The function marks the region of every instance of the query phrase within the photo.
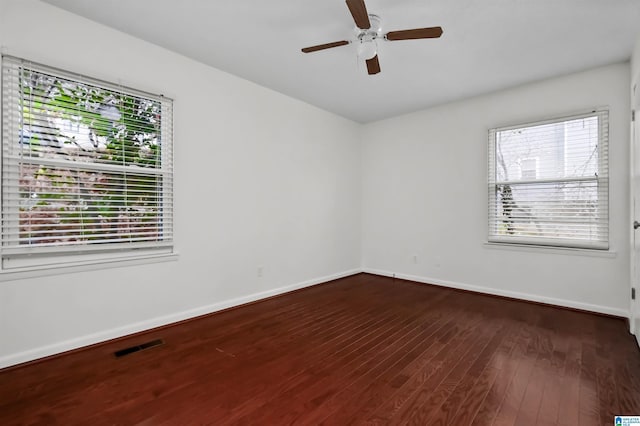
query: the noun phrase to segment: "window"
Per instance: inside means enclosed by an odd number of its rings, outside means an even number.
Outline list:
[[[42,267],[48,265],[71,264],[143,257],[171,253],[173,237],[172,101],[164,97],[152,95],[10,57],[4,56],[2,60],[2,269]]]
[[[494,242],[599,249],[608,249],[608,111],[601,110],[570,117],[510,127],[491,129],[489,133],[489,241]]]

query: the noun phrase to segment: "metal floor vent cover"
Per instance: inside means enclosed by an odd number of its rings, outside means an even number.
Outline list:
[[[142,344],[122,349],[114,352],[115,357],[119,358],[136,352],[151,348],[165,344],[161,338],[156,340],[150,341]]]

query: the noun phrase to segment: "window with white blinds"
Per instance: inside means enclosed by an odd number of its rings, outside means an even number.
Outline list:
[[[171,252],[173,239],[172,101],[162,96],[153,95],[11,57],[3,56],[2,64],[2,269],[78,261],[134,257],[142,254]]]
[[[488,213],[490,242],[597,249],[608,249],[608,110],[597,110],[589,113],[540,122],[489,130],[489,160],[489,196]]]

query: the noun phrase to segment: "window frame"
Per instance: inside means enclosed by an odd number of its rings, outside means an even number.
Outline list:
[[[37,245],[33,247],[7,246],[7,240],[10,236],[9,227],[5,223],[7,215],[3,219],[0,242],[0,281],[31,276],[50,275],[51,270],[62,269],[74,271],[98,269],[177,259],[174,242],[174,219],[173,188],[174,184],[173,133],[173,99],[73,72],[10,55],[1,55],[0,62],[2,89],[0,107],[2,114],[0,174],[2,178],[2,197],[0,197],[0,211],[4,213],[14,208],[14,218],[18,207],[5,202],[12,193],[14,197],[20,192],[19,183],[10,184],[5,178],[6,167],[17,167],[22,161],[5,158],[8,144],[12,144],[22,128],[20,114],[11,114],[6,108],[13,106],[12,100],[21,102],[22,95],[12,96],[15,89],[9,90],[10,84],[7,70],[11,67],[28,70],[57,77],[123,95],[135,97],[159,103],[161,120],[160,131],[160,171],[151,171],[160,177],[160,218],[162,238],[157,241],[134,243],[107,242],[103,244],[52,245],[45,250]],[[108,164],[94,163],[74,163],[60,160],[60,169],[86,168],[98,171],[126,177],[127,171],[117,171]]]
[[[532,247],[563,250],[568,249],[592,251],[601,253],[610,251],[610,228],[609,201],[610,197],[609,178],[609,107],[599,107],[590,110],[574,113],[559,115],[541,120],[520,123],[506,126],[490,128],[488,132],[488,155],[487,159],[488,169],[487,181],[488,185],[488,191],[487,244],[509,247]],[[560,123],[564,123],[591,117],[598,117],[598,174],[594,177],[573,178],[567,177],[562,178],[542,179],[518,180],[498,181],[497,162],[497,136],[499,132]],[[599,222],[596,224],[606,237],[602,239],[580,239],[499,235],[497,229],[502,220],[497,205],[499,198],[497,189],[499,185],[516,183],[520,185],[538,185],[542,183],[567,183],[585,181],[594,181],[597,185]],[[539,160],[536,168],[542,167]],[[604,189],[604,198],[599,195]]]

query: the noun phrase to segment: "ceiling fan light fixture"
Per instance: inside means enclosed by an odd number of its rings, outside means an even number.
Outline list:
[[[375,39],[367,39],[369,40],[363,38],[359,40],[358,49],[358,57],[364,60],[371,59],[377,55],[377,44]]]

